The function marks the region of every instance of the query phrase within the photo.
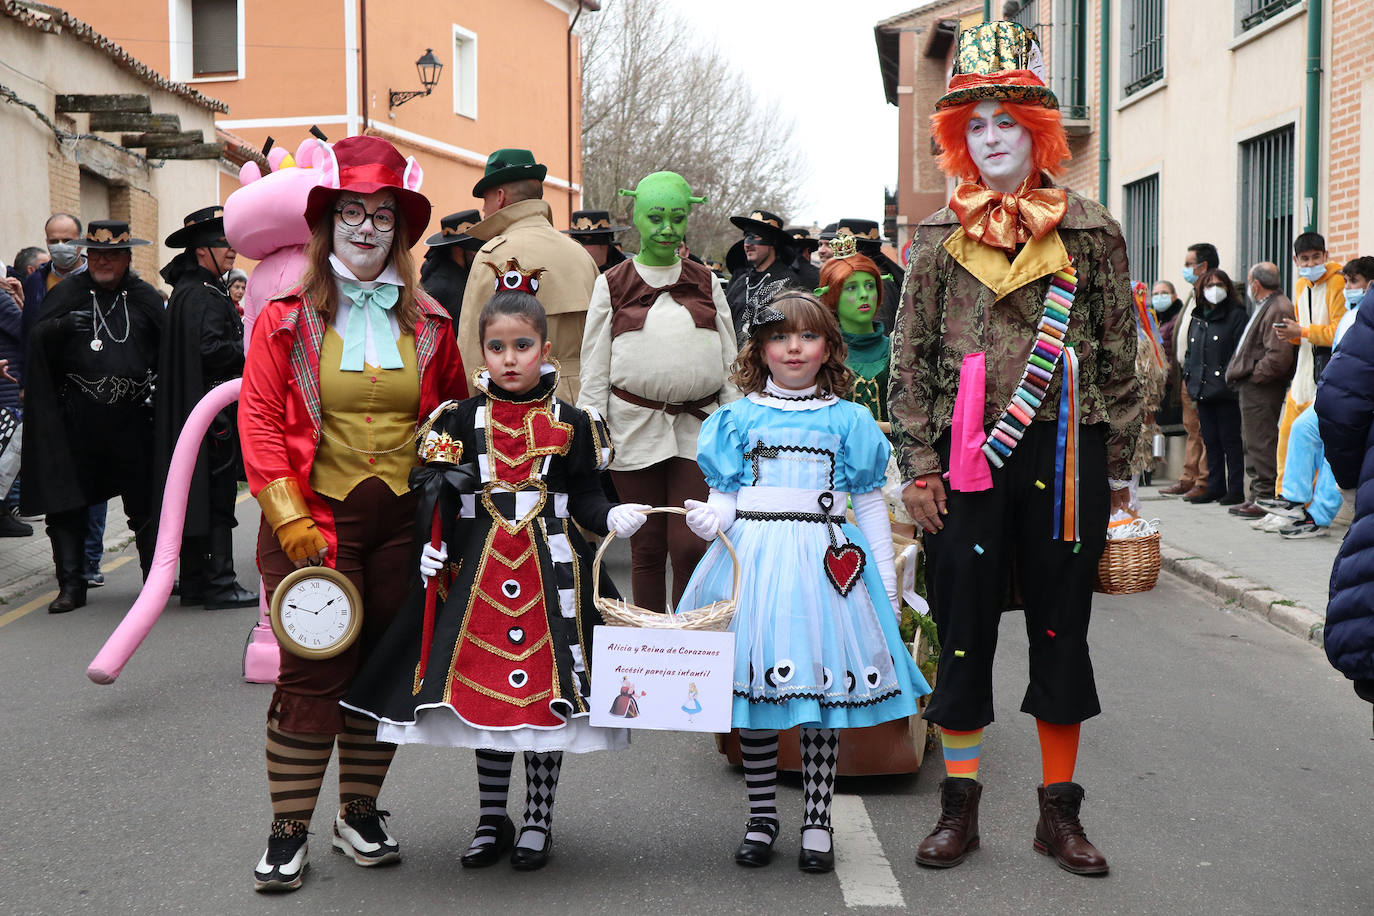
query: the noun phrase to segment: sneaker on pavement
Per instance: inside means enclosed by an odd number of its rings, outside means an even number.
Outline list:
[[[1329,528],[1325,526],[1319,526],[1308,516],[1296,524],[1283,528],[1279,533],[1284,539],[1305,539],[1328,536]]]
[[[266,851],[254,870],[254,890],[270,892],[293,891],[301,886],[304,874],[308,867],[307,846],[308,830],[302,822],[290,820],[275,820],[272,825]]]
[[[1277,533],[1283,528],[1294,524],[1294,520],[1286,515],[1275,514],[1271,512],[1261,519],[1252,523],[1252,527],[1262,532]]]
[[[400,861],[399,846],[386,830],[383,819],[389,816],[389,812],[377,810],[374,798],[359,798],[346,803],[344,815],[336,817],[334,827],[333,848],[352,858],[358,865],[367,867]]]
[[[16,516],[8,512],[0,512],[0,537],[30,537],[33,533],[32,526],[22,521]]]
[[[102,572],[97,568],[86,573],[86,580],[88,587],[102,587],[105,583],[105,579]]]
[[[1274,514],[1284,515],[1295,521],[1301,520],[1305,513],[1304,505],[1281,498],[1275,499],[1261,499],[1255,500],[1255,504]]]

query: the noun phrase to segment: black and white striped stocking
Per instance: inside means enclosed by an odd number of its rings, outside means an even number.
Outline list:
[[[497,841],[499,826],[507,816],[507,799],[514,753],[478,749],[475,754],[479,794],[479,823],[469,849],[474,850]]]
[[[768,818],[776,824],[778,820],[776,805],[778,731],[740,729],[740,749],[750,810],[750,818]],[[774,837],[760,831],[752,831],[746,834],[747,840],[771,845]]]

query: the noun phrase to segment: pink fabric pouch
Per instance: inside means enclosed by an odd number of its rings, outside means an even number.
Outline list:
[[[982,450],[986,437],[983,425],[986,384],[986,364],[984,351],[965,355],[961,365],[959,386],[952,417],[949,480],[952,490],[966,492],[981,491],[992,488],[992,478],[989,464]]]

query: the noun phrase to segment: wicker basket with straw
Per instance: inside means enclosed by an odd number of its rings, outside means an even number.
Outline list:
[[[707,630],[727,630],[735,611],[738,598],[741,568],[733,545],[722,530],[717,536],[730,554],[733,562],[732,594],[730,598],[714,602],[704,607],[677,613],[665,613],[642,608],[624,600],[604,597],[600,594],[601,568],[604,554],[615,536],[613,531],[604,538],[595,555],[592,568],[593,602],[608,625],[657,629]],[[646,514],[670,514],[686,515],[686,511],[676,507],[646,509]]]
[[[1150,591],[1155,587],[1161,568],[1161,535],[1157,531],[1140,537],[1108,538],[1098,565],[1095,591],[1111,595],[1123,595]]]

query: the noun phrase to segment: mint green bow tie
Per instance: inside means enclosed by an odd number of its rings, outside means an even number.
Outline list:
[[[398,302],[399,287],[391,284],[383,284],[373,288],[366,288],[349,281],[341,281],[342,292],[353,304],[345,325],[340,371],[363,371],[366,334],[365,323],[370,324],[379,367],[383,369],[398,369],[404,366],[386,313]]]

